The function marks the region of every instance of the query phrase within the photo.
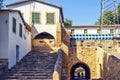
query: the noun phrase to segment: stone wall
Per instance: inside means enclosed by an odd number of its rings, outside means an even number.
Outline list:
[[[58,55],[57,60],[54,67],[53,78],[53,80],[61,80],[61,76],[62,68],[62,50],[60,49],[58,49],[58,54],[57,52]]]
[[[62,28],[62,43],[63,43],[67,46],[69,47],[70,45],[70,35],[68,31],[63,27]]]
[[[7,72],[8,68],[8,59],[0,59],[0,75],[1,75],[5,72]]]
[[[119,44],[119,43],[114,40],[83,40],[85,41],[77,40],[76,41],[74,40],[72,41],[71,42],[71,47],[82,46],[98,46],[105,50],[106,51],[112,53],[118,52]]]
[[[68,76],[67,77],[68,71],[68,66],[67,68],[69,61],[68,63],[69,57],[69,53],[70,49],[69,51],[70,45],[70,36],[67,30],[63,27],[62,28],[62,35],[60,36],[62,36],[61,40],[62,38],[61,48],[63,52],[63,60],[62,64],[63,62],[62,69],[62,79],[65,79],[66,80]]]
[[[61,30],[62,26],[60,23],[57,23],[57,27],[56,34],[56,47],[58,47],[58,49],[61,45],[62,40],[61,42],[62,35],[62,30],[61,32],[62,28]]]
[[[99,78],[100,74],[99,71],[98,73],[99,67],[97,61],[97,48],[95,47],[86,47],[78,46],[75,48],[76,47],[72,48],[71,49],[69,54],[70,56],[69,55],[69,59],[68,63],[69,61],[68,68],[68,80],[70,80],[70,73],[72,66],[76,64],[77,63],[83,63],[89,67],[90,68],[91,78]]]
[[[113,80],[119,80],[120,78],[117,76],[120,76],[120,71],[119,69],[120,63],[118,58],[113,57],[113,55],[118,55],[120,52],[120,42],[118,42],[114,40],[83,40],[85,41],[79,40],[71,40],[70,42],[69,32],[67,32],[63,27],[62,30],[62,34],[61,41],[62,39],[61,48],[62,49],[64,53],[63,56],[63,66],[62,68],[64,73],[65,71],[67,78],[67,80],[71,80],[70,78],[71,74],[70,73],[73,66],[78,63],[82,63],[88,66],[90,70],[90,75],[91,79],[98,80],[96,79]],[[111,56],[108,54],[111,53]],[[112,72],[113,74],[111,77]]]
[[[66,80],[70,80],[70,73],[72,66],[73,66],[77,63],[83,63],[87,65],[90,69],[91,77],[91,79],[97,79],[114,80],[119,80],[119,77],[116,76],[120,76],[120,72],[119,69],[120,71],[119,65],[120,67],[120,63],[118,58],[113,57],[113,55],[119,54],[118,50],[119,48],[118,44],[116,44],[113,40],[109,41],[111,40],[101,41],[95,41],[89,40],[91,41],[71,41],[72,46],[71,44],[69,48],[69,54],[68,52],[67,58],[65,57],[68,60],[64,61],[64,64],[66,64],[67,72],[67,77],[68,79]],[[109,76],[112,74],[112,73],[116,75]],[[110,57],[109,52],[111,52],[111,56]],[[109,70],[109,71],[106,70],[110,69]]]
[[[110,54],[106,53],[104,56],[104,62],[103,66],[104,64],[103,71],[103,78],[106,80],[120,80],[120,58],[118,58]]]

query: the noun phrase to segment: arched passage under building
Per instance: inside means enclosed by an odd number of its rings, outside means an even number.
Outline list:
[[[50,34],[46,32],[43,32],[39,34],[34,37],[33,42],[33,47],[42,46],[55,46],[55,38]]]
[[[42,32],[44,33],[41,33],[37,35],[36,35],[34,39],[54,39],[54,37],[50,34],[46,32]]]
[[[73,65],[70,72],[70,76],[71,80],[89,80],[90,78],[90,70],[88,66],[84,63],[78,63],[74,65]]]

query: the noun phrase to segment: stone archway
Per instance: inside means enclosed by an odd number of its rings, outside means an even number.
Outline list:
[[[34,37],[33,42],[33,47],[47,46],[50,46],[48,47],[53,46],[54,48],[55,44],[55,38],[50,34],[46,32],[43,32],[39,34]]]
[[[88,66],[84,63],[78,63],[74,65],[73,65],[70,72],[70,77],[71,79],[69,80],[89,80],[90,78],[90,70]]]
[[[35,36],[34,39],[54,39],[54,37],[50,34],[46,32],[42,32],[44,33],[41,33]]]

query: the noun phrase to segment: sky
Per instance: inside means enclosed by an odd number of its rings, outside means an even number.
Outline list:
[[[43,0],[43,1],[57,5],[62,7],[63,11],[64,19],[67,19],[65,18],[72,20],[72,24],[75,25],[92,25],[96,22],[100,15],[100,1],[102,0]],[[8,4],[14,2],[19,1],[21,0],[4,0],[4,4]],[[120,0],[117,0],[117,3],[120,3]]]

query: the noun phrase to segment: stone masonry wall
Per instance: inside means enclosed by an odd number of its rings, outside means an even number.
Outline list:
[[[66,79],[68,76],[67,77],[68,71],[68,67],[67,66],[69,62],[68,63],[69,58],[69,54],[70,42],[70,37],[68,32],[63,26],[62,28],[62,36],[61,34],[62,38],[62,41],[61,48],[63,52],[63,60],[62,64],[63,62],[62,69],[62,80],[64,78],[66,80]]]
[[[120,58],[118,58],[114,56],[107,53],[104,55],[104,64],[103,64],[104,66],[103,70],[103,74],[104,80],[120,80]]]
[[[67,77],[68,79],[66,80],[70,80],[70,71],[73,65],[75,65],[77,63],[85,63],[88,67],[89,65],[91,76],[90,74],[92,80],[93,79],[98,79],[102,78],[106,80],[119,80],[120,78],[119,79],[120,74],[120,70],[119,65],[120,67],[120,62],[118,58],[113,57],[113,54],[120,53],[118,52],[119,47],[117,43],[116,45],[115,42],[111,40],[110,42],[110,40],[102,41],[95,41],[89,40],[91,41],[72,41],[70,46],[69,49],[69,55],[68,53],[67,57],[68,58],[64,57],[68,60],[64,61],[64,64],[68,64],[66,65],[67,69]],[[113,53],[112,54],[112,56],[109,55],[109,52]]]
[[[0,59],[0,75],[1,75],[8,70],[8,59]]]
[[[70,80],[70,73],[72,66],[76,64],[77,63],[83,63],[87,64],[90,69],[91,76],[90,74],[91,77],[97,79],[95,78],[99,78],[100,75],[98,71],[99,67],[98,68],[97,57],[97,48],[95,47],[83,47],[79,46],[75,48],[71,48],[70,52],[69,55],[70,53],[69,57],[69,61],[67,62],[69,62],[68,67],[68,80]]]

